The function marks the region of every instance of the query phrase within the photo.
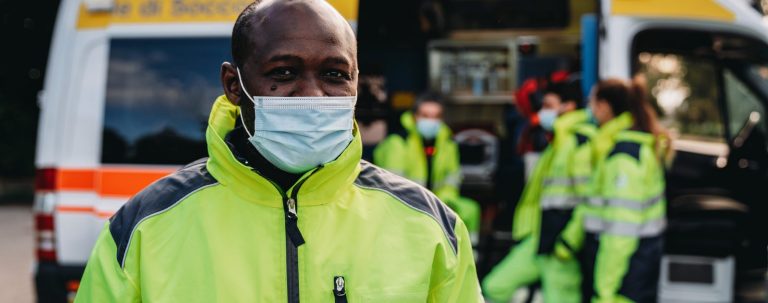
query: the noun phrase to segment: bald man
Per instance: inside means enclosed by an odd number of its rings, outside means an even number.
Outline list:
[[[107,223],[97,241],[75,300],[80,302],[482,302],[468,232],[463,222],[428,190],[361,160],[361,138],[353,119],[357,82],[356,39],[347,22],[323,0],[257,2],[245,8],[234,25],[232,40],[233,63],[223,63],[221,70],[223,93],[213,104],[206,136],[210,158],[201,159],[156,182],[128,201]]]

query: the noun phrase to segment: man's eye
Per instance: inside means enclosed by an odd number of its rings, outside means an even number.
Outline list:
[[[326,71],[323,75],[323,76],[332,80],[338,80],[336,81],[347,80],[351,80],[351,76],[347,73],[340,71],[336,70],[332,70],[330,71]]]
[[[286,81],[291,80],[295,78],[296,74],[294,70],[289,68],[278,68],[271,70],[268,74],[269,77],[277,81]]]

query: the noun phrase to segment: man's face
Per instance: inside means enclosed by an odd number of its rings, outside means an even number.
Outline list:
[[[420,104],[415,114],[415,118],[418,122],[419,119],[431,119],[442,120],[442,107],[440,103],[434,102],[428,102],[430,101]]]
[[[300,1],[278,1],[264,2],[250,29],[250,43],[248,47],[249,55],[240,64],[239,68],[245,88],[251,96],[288,96],[292,97],[307,96],[353,96],[357,94],[357,74],[356,39],[348,24],[332,7],[323,1],[314,0]],[[240,87],[235,67],[228,63],[222,65],[222,81],[227,97],[234,103],[242,106],[243,114],[246,121],[250,121],[254,116],[252,104]]]

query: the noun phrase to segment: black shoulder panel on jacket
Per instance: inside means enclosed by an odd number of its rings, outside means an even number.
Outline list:
[[[361,161],[361,171],[355,182],[356,185],[363,188],[379,190],[387,193],[408,206],[431,217],[440,225],[451,245],[455,254],[458,251],[457,240],[455,233],[456,215],[430,191],[402,177],[396,175],[378,167],[366,161]]]
[[[577,141],[577,146],[580,146],[588,142],[590,138],[582,134],[578,133],[575,134]]]
[[[124,267],[125,256],[134,230],[139,223],[146,219],[170,209],[191,194],[198,190],[217,183],[215,179],[210,175],[206,168],[206,157],[190,164],[171,175],[161,178],[144,189],[134,196],[113,215],[110,219],[109,229],[117,248],[117,260],[121,267]]]
[[[641,144],[634,142],[622,141],[618,141],[615,145],[609,156],[609,158],[617,154],[623,153],[629,155],[639,161],[640,159],[640,154]]]

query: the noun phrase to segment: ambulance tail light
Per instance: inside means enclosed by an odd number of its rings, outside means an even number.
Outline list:
[[[41,191],[47,191],[54,190],[56,186],[57,176],[57,170],[52,168],[46,168],[42,169],[38,169],[36,172],[35,188],[38,192]]]
[[[56,180],[57,170],[48,168],[46,169],[38,169],[36,177],[36,191],[33,212],[34,210],[36,238],[36,251],[38,262],[56,262],[56,250],[54,212],[56,204],[54,191],[56,186]]]

